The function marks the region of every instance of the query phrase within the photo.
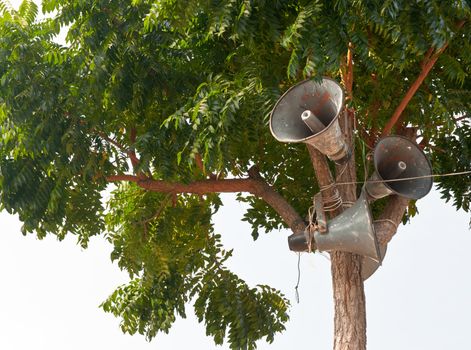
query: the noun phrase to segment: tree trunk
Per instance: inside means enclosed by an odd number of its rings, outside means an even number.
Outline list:
[[[334,350],[366,350],[366,316],[364,288],[361,276],[361,268],[362,256],[341,252],[331,252],[331,264],[334,304],[335,311],[334,320]],[[347,165],[336,165],[337,182],[356,182],[356,177],[354,147],[352,136],[353,112],[345,111],[339,119],[347,142],[352,152],[352,155]],[[333,181],[325,157],[313,148],[308,147],[318,182],[321,188],[331,185]],[[337,190],[341,196],[345,207],[356,201],[356,185],[350,185],[334,186],[323,192],[323,197],[330,198]],[[330,213],[332,218],[338,215],[345,209],[341,207]]]
[[[334,322],[334,350],[366,350],[366,321],[365,298],[362,278],[361,277],[361,263],[362,257],[354,254],[339,252],[333,252],[331,255],[331,265],[335,311]]]
[[[361,275],[361,269],[362,257],[358,255],[341,252],[333,252],[331,255],[331,265],[334,301],[335,308],[334,329],[334,350],[366,350],[366,308],[363,281]],[[346,140],[352,152],[352,156],[345,169],[341,166],[337,165],[336,170],[339,175],[337,179],[338,182],[356,182],[356,174],[355,153],[353,135],[353,111],[346,110],[341,125]],[[339,191],[344,203],[353,203],[357,199],[356,192],[356,184],[339,186]]]

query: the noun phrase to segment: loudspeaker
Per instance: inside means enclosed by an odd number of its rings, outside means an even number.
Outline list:
[[[381,263],[382,258],[374,229],[372,216],[367,198],[364,191],[355,203],[355,204],[327,223],[327,233],[322,233],[315,231],[313,236],[316,248],[321,251],[343,251],[362,255]],[[288,237],[289,248],[294,251],[300,252],[307,251],[308,247],[307,240],[309,236],[304,233],[296,233]]]
[[[367,280],[371,275],[375,273],[377,269],[381,266],[382,262],[377,261],[369,257],[364,256],[362,262],[361,274],[363,281]],[[380,245],[380,253],[383,260],[387,250],[387,245]]]
[[[288,238],[288,245],[290,250],[296,252],[307,252],[308,250],[308,234],[307,234],[303,232],[292,233]],[[311,242],[311,243],[314,248],[314,242]]]
[[[413,142],[401,136],[389,136],[380,140],[375,147],[373,153],[373,158],[375,171],[366,184],[366,191],[371,200],[375,200],[386,196],[390,194],[396,194],[403,197],[411,199],[419,199],[425,196],[431,189],[433,181],[431,177],[399,181],[392,181],[388,182],[388,180],[398,180],[402,178],[428,176],[432,174],[432,168],[428,159],[421,149]]]
[[[339,84],[330,78],[323,78],[321,82],[316,82],[312,80],[305,80],[287,90],[277,102],[270,116],[270,129],[272,134],[278,141],[290,143],[303,142],[313,146],[338,164],[344,164],[349,158],[351,153],[341,132],[338,119],[343,106],[344,94]]]

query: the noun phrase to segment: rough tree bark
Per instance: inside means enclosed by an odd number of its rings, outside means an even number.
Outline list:
[[[331,255],[331,264],[334,304],[335,305],[334,328],[334,350],[361,350],[366,349],[366,306],[363,281],[361,275],[362,257],[355,254],[340,252],[333,252]],[[338,175],[337,182],[356,182],[355,145],[353,141],[353,111],[346,110],[344,113],[342,127],[346,141],[350,148],[352,153],[351,158],[345,166],[345,170],[340,166],[336,165],[336,171]],[[357,199],[356,190],[356,184],[338,186],[339,191],[344,203],[353,202]]]
[[[361,266],[362,256],[341,252],[331,252],[331,265],[334,305],[335,309],[334,320],[334,350],[366,350],[366,313],[364,289],[361,274]],[[333,186],[333,179],[324,156],[315,149],[308,147],[311,158],[319,185],[329,189],[322,191],[323,197],[328,198],[334,195],[337,190],[344,203],[355,202],[356,198],[356,185]],[[341,123],[345,138],[352,152],[351,158],[345,165],[337,166],[337,182],[356,182],[354,146],[352,140],[352,111],[345,110],[341,119]],[[332,218],[342,213],[345,206],[341,206],[330,213]]]

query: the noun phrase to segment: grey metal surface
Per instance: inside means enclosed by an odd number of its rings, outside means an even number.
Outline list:
[[[293,234],[288,237],[288,244],[289,248],[291,251],[300,252],[307,252],[308,250],[308,246],[307,237],[304,232],[298,232]]]
[[[343,107],[344,94],[342,89],[337,82],[329,78],[323,78],[320,84],[311,80],[305,80],[287,90],[275,105],[270,117],[270,129],[272,134],[278,141],[291,143],[302,142],[311,144],[328,157],[338,163],[343,163],[349,158],[350,154],[348,147],[341,132],[338,119]],[[317,130],[322,124],[324,128],[318,132],[312,131],[304,121],[302,116],[305,111],[310,111],[321,122],[313,121],[312,126],[313,130]]]
[[[387,251],[387,245],[380,245],[380,251],[382,259],[381,261],[377,261],[368,257],[364,256],[362,262],[361,275],[364,282],[366,280],[374,274],[381,265]]]
[[[363,191],[355,204],[333,219],[328,224],[328,233],[322,234],[318,232],[314,232],[314,239],[318,250],[323,251],[342,251],[349,252],[369,257],[379,262],[381,261],[381,255],[376,235],[373,224],[373,220],[366,194]]]
[[[302,113],[301,117],[304,123],[308,126],[311,131],[315,134],[322,131],[325,127],[325,126],[319,119],[316,115],[309,110],[307,110]]]
[[[425,196],[431,190],[433,181],[432,177],[392,182],[386,182],[389,180],[413,177],[428,176],[432,174],[432,168],[429,160],[420,148],[413,142],[402,136],[389,136],[380,140],[375,147],[373,156],[375,171],[366,184],[366,190],[368,194],[373,200],[378,199],[393,193],[411,199],[419,199]],[[384,181],[382,182],[372,182],[374,181]]]

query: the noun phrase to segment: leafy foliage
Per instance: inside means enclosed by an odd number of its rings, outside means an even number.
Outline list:
[[[470,5],[468,1],[400,0],[377,1],[207,0],[89,0],[43,0],[41,9],[53,18],[37,20],[38,6],[26,0],[17,11],[0,0],[0,200],[2,209],[19,214],[24,233],[35,232],[40,238],[52,233],[60,239],[70,232],[85,247],[90,237],[105,232],[114,249],[111,257],[130,274],[131,282],[119,288],[102,306],[122,319],[123,331],[144,334],[151,340],[159,331],[167,332],[178,314],[185,317],[185,303],[194,302],[195,313],[218,345],[226,338],[233,348],[254,348],[256,339],[271,341],[287,319],[287,301],[276,291],[265,286],[251,287],[223,266],[230,253],[224,251],[211,225],[211,217],[221,204],[217,195],[169,195],[146,191],[135,185],[118,184],[105,208],[101,198],[111,176],[127,174],[184,185],[210,176],[220,179],[245,176],[254,164],[262,176],[298,213],[305,214],[317,189],[306,150],[298,145],[281,144],[272,138],[267,124],[271,107],[287,88],[302,79],[326,75],[340,81],[349,45],[353,53],[353,97],[347,105],[356,111],[358,176],[363,179],[368,151],[417,75],[429,50],[446,49],[402,115],[401,126],[416,127],[431,158],[436,173],[470,170],[471,150],[471,82]],[[243,219],[252,225],[252,237],[287,226],[276,212],[258,197],[239,195],[250,207]],[[444,198],[463,210],[470,211],[471,177],[437,179]],[[53,41],[60,30],[67,30],[66,45]]]
[[[228,338],[232,348],[255,348],[255,341],[264,337],[271,343],[275,333],[284,330],[283,322],[288,319],[287,312],[288,302],[276,291],[266,286],[251,289],[237,276],[224,268],[223,263],[232,253],[223,251],[219,235],[214,235],[211,224],[211,200],[203,200],[195,196],[182,197],[174,204],[159,194],[143,191],[133,186],[123,186],[116,190],[107,217],[110,241],[115,247],[112,253],[112,259],[117,260],[120,267],[127,270],[134,278],[128,285],[118,288],[103,305],[104,310],[122,318],[121,328],[124,332],[145,334],[149,340],[160,331],[168,332],[177,315],[185,318],[185,303],[194,298],[194,308],[200,322],[205,321],[207,334],[212,336],[216,344],[222,344],[227,331]],[[150,211],[158,203],[155,214]]]

